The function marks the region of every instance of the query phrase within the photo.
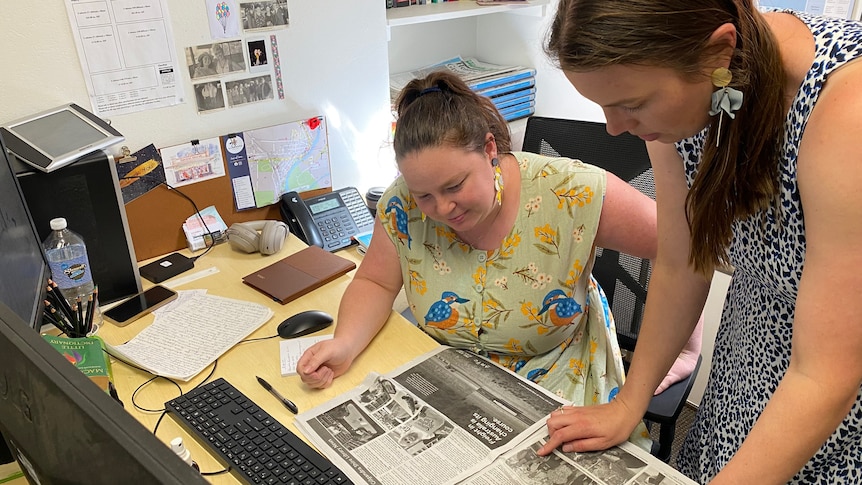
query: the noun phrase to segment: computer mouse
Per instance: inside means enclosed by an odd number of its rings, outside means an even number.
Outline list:
[[[277,332],[279,336],[286,339],[300,337],[323,329],[331,325],[333,321],[332,316],[325,312],[317,310],[308,310],[296,314],[286,319],[278,325]]]

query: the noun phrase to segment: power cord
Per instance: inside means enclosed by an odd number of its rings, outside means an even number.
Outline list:
[[[192,198],[177,188],[160,179],[153,176],[144,174],[146,175],[138,175],[130,176],[126,175],[117,179],[120,180],[129,180],[134,181],[142,178],[155,181],[160,185],[164,185],[167,189],[175,192],[190,202],[205,231],[203,238],[204,243],[206,248],[204,252],[196,256],[189,258],[194,262],[209,252],[216,243],[214,237],[213,232],[209,229],[196,204]]]

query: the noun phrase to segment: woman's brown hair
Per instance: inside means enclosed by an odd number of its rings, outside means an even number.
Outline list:
[[[695,269],[709,276],[717,266],[729,264],[727,250],[731,242],[733,223],[773,204],[778,192],[778,162],[784,130],[784,71],[777,45],[769,27],[750,0],[561,0],[545,45],[545,52],[563,71],[586,72],[613,65],[633,65],[672,68],[691,81],[703,79],[706,66],[713,65],[722,47],[709,43],[711,34],[721,25],[731,22],[737,29],[737,44],[728,67],[734,76],[730,86],[743,92],[744,102],[732,121],[724,114],[718,146],[717,116],[708,130],[697,173],[686,199],[686,213],[691,234],[691,251],[689,259]]]
[[[402,90],[396,102],[397,120],[394,142],[396,161],[413,152],[444,145],[462,148],[469,151],[482,151],[485,145],[487,132],[494,134],[498,152],[509,152],[511,146],[508,125],[491,100],[474,92],[456,75],[447,71],[435,71],[424,78],[411,80]]]

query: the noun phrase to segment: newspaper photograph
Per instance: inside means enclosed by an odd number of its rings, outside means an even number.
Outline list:
[[[442,346],[385,375],[370,373],[360,386],[296,417],[295,425],[313,445],[356,483],[398,485],[537,483],[638,484],[666,483],[672,485],[694,483],[680,480],[656,481],[649,472],[664,480],[677,472],[647,453],[633,446],[593,453],[561,454],[541,458],[534,453],[547,436],[545,420],[550,413],[566,402],[541,387],[473,352]],[[557,475],[565,476],[565,481],[558,481]]]
[[[558,451],[548,456],[539,456],[535,453],[545,442],[546,434],[542,434],[540,439],[528,439],[524,445],[503,455],[486,468],[459,483],[461,485],[497,485],[501,484],[520,485],[554,485],[558,484],[577,485],[697,485],[695,482],[681,475],[678,471],[631,443],[627,442],[607,450],[584,453],[562,453]]]

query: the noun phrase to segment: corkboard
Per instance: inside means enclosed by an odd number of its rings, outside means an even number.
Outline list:
[[[188,247],[182,226],[186,219],[195,213],[195,209],[191,202],[180,194],[164,185],[160,185],[149,192],[126,204],[125,208],[137,260],[141,261]],[[236,211],[231,183],[229,176],[222,176],[217,178],[180,187],[179,190],[193,200],[199,211],[214,205],[228,227],[234,223],[265,219],[281,219],[278,204],[256,209]],[[300,193],[303,198],[310,197],[330,192],[332,188],[326,188]]]

